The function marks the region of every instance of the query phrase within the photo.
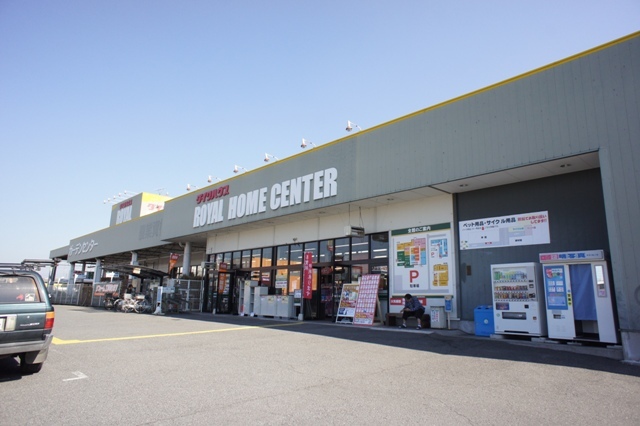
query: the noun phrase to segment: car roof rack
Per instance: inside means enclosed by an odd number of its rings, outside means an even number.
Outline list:
[[[23,271],[29,269],[20,263],[0,263],[0,270],[16,272]]]
[[[54,266],[58,263],[56,260],[44,259],[26,259],[19,263],[0,263],[0,269],[9,269],[18,271],[20,270],[24,271],[25,270],[38,271],[43,267],[50,266]]]
[[[26,265],[37,265],[52,266],[57,264],[58,263],[56,260],[46,259],[24,259],[21,263],[21,264]]]

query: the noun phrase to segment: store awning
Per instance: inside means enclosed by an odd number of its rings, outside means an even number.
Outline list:
[[[162,278],[169,276],[166,272],[147,267],[136,265],[118,265],[114,266],[110,266],[105,270],[116,272],[133,276],[137,278],[145,279]]]

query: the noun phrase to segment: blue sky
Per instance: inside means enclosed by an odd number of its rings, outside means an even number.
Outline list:
[[[299,152],[302,137],[319,145],[343,137],[348,119],[366,129],[565,58],[640,30],[640,2],[636,0],[507,1],[343,0],[203,1],[123,0],[115,1],[55,0],[44,1],[0,0],[0,144],[3,153],[0,171],[0,262],[18,262],[25,258],[48,258],[50,250],[67,245],[70,240],[109,226],[111,206],[102,201],[124,190],[167,193],[173,197],[185,194],[187,183],[204,187],[208,175],[229,178],[235,164],[252,170],[263,165],[265,151],[282,159]]]

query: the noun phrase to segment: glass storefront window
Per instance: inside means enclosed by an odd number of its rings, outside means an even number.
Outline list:
[[[333,258],[334,242],[333,240],[324,240],[319,243],[319,256],[318,263],[327,263],[332,262]]]
[[[304,249],[305,253],[307,252],[311,252],[312,254],[312,262],[317,264],[318,260],[318,242],[312,242],[310,243],[305,243],[304,245]]]
[[[226,263],[228,269],[245,269],[246,279],[259,280],[263,286],[270,286],[270,293],[286,295],[302,286],[302,273],[299,269],[303,262],[305,252],[312,252],[312,263],[328,266],[335,262],[334,268],[327,268],[334,273],[335,283],[356,282],[363,275],[368,273],[381,274],[384,278],[381,284],[381,291],[386,291],[389,253],[389,234],[384,232],[361,237],[344,237],[333,240],[314,241],[302,243],[214,254],[209,256],[210,260],[215,260],[219,267],[221,263]],[[313,290],[318,291],[318,270],[314,270]],[[270,269],[274,266],[279,269]]]
[[[302,271],[298,270],[292,270],[289,274],[289,289],[288,287],[289,294],[293,295],[295,290],[297,289],[301,289],[302,288],[301,283],[301,277]]]
[[[288,269],[279,269],[276,271],[276,275],[275,284],[276,294],[281,295],[287,295],[288,279]]]
[[[363,237],[352,237],[351,244],[351,260],[364,260],[369,258],[369,239],[368,235]]]
[[[302,264],[303,256],[303,245],[301,244],[292,244],[290,247],[290,265],[295,265]]]
[[[251,267],[254,268],[259,268],[261,265],[261,249],[255,249],[252,251],[251,262]]]
[[[232,259],[231,269],[239,269],[241,266],[241,252],[239,251],[235,252],[233,252]]]
[[[251,251],[249,250],[245,250],[243,251],[242,252],[241,263],[241,267],[244,268],[250,268],[251,266]]]
[[[350,261],[350,238],[341,238],[335,240],[334,252],[335,254],[335,262],[344,261]]]
[[[267,267],[272,266],[272,262],[273,252],[272,246],[267,248],[263,248],[262,253],[262,265],[263,267]]]
[[[346,282],[350,282],[350,268],[349,266],[345,266],[337,265],[334,269],[334,282],[337,284],[341,284]]]
[[[389,238],[388,233],[381,233],[377,234],[371,234],[371,259],[385,258],[389,258]]]
[[[263,271],[261,275],[261,285],[263,286],[267,286],[267,287],[271,286],[271,272],[269,271]]]
[[[290,246],[286,245],[285,246],[281,246],[277,247],[277,255],[276,265],[280,266],[287,265],[288,265],[289,253],[289,247]]]
[[[369,265],[367,264],[358,264],[356,265],[352,265],[351,270],[351,282],[353,283],[357,283],[359,278],[361,278],[363,274],[368,274],[369,269]]]

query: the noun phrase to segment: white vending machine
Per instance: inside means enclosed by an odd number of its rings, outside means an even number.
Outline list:
[[[548,332],[549,338],[603,342],[610,343],[619,343],[615,322],[614,305],[609,280],[608,269],[603,250],[552,253],[539,254],[542,265],[545,285]]]
[[[542,289],[538,263],[527,263],[505,264],[491,265],[491,269],[495,334],[510,334],[540,336],[545,336],[547,332],[544,296]]]

